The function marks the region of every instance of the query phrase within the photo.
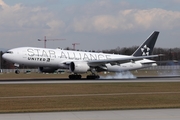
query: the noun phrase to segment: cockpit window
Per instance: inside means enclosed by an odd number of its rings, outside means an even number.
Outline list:
[[[4,53],[8,53],[13,54],[13,52],[11,51],[7,51]]]

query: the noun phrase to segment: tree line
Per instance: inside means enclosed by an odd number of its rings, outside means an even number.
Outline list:
[[[180,48],[163,48],[157,47],[159,48],[154,48],[153,50],[153,54],[161,54],[165,55],[159,58],[154,58],[154,60],[158,61],[162,61],[175,60],[179,61],[180,59]],[[118,47],[114,49],[106,50],[101,51],[104,53],[119,54],[128,55],[132,55],[134,52],[138,47],[139,46],[134,46],[132,47],[124,47],[122,48]]]
[[[168,61],[163,64],[163,65],[166,64],[170,63],[179,64],[180,66],[180,48],[163,48],[157,47],[159,48],[154,48],[153,53],[154,54],[161,54],[165,55],[160,57],[154,58],[153,59],[153,60],[158,61]],[[104,50],[100,51],[96,51],[94,50],[88,52],[98,52],[114,54],[131,55],[135,52],[134,51],[139,47],[137,46],[134,46],[130,47],[121,47],[123,48],[118,47],[114,49]],[[3,69],[10,69],[14,68],[14,64],[5,60],[3,60],[2,56],[3,52],[1,50],[0,53],[0,68]],[[22,66],[21,64],[20,68],[34,68],[30,66]],[[72,50],[69,48],[67,48],[67,50]]]

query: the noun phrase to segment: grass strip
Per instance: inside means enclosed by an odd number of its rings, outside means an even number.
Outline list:
[[[93,83],[87,84],[83,83],[71,84],[17,84],[11,85],[13,84],[0,85],[0,113],[7,112],[30,112],[53,111],[59,111],[82,110],[105,110],[130,109],[153,108],[180,108],[180,83],[178,82],[176,83]],[[24,97],[26,96],[40,96],[38,97]],[[50,96],[48,97],[39,97],[41,96]],[[9,97],[16,97],[14,98],[7,98]],[[148,94],[152,92],[154,94]]]

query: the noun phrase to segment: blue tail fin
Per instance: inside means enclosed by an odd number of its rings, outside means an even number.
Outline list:
[[[159,34],[159,32],[158,31],[154,31],[147,39],[143,44],[139,46],[139,48],[131,55],[134,56],[143,56],[152,55],[153,49],[154,47]]]

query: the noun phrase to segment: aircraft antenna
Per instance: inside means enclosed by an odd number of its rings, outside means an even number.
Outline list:
[[[45,35],[43,40],[42,39],[38,39],[38,41],[45,41],[44,42],[44,48],[46,48],[46,42],[49,41],[64,40],[67,40],[65,39],[46,39],[46,37]]]
[[[77,44],[78,45],[81,43],[72,43],[73,47],[73,50],[77,49],[75,48]]]

